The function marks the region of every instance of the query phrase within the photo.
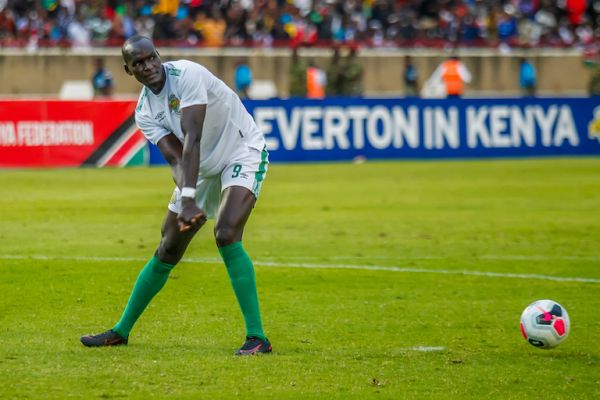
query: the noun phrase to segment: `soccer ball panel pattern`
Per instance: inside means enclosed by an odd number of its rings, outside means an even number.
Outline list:
[[[570,329],[570,320],[566,309],[556,302],[552,300],[539,300],[529,305],[522,313],[520,324],[521,332],[525,339],[532,345],[539,348],[547,349],[555,347],[564,341],[568,336]]]

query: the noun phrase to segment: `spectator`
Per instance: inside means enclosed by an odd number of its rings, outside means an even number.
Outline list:
[[[39,38],[41,43],[61,41],[67,39],[77,45],[86,45],[86,34],[95,45],[112,44],[131,35],[132,30],[147,34],[149,29],[157,39],[178,40],[183,45],[194,44],[199,37],[198,31],[187,32],[197,15],[203,12],[208,22],[208,44],[215,46],[230,43],[238,45],[251,41],[255,44],[267,46],[283,41],[285,45],[316,44],[323,40],[347,43],[355,41],[373,46],[419,45],[470,44],[496,46],[499,40],[507,46],[560,46],[585,45],[598,39],[600,35],[597,0],[487,0],[483,1],[467,0],[402,0],[347,0],[227,0],[43,0],[0,0],[0,45],[17,43],[23,47],[33,38]]]
[[[154,33],[154,37],[158,39],[175,39],[177,35],[175,23],[175,18],[179,5],[179,0],[157,0],[152,8],[152,12],[155,23]]]
[[[519,74],[520,86],[522,90],[524,96],[528,96],[531,97],[535,96],[537,80],[536,73],[534,68],[532,64],[525,58],[521,58],[520,63],[520,69]]]
[[[85,22],[85,17],[82,12],[78,12],[75,19],[69,24],[67,30],[68,36],[72,43],[72,47],[82,48],[86,48],[90,47],[91,41],[91,34],[90,30]]]
[[[113,91],[113,85],[112,74],[105,68],[103,59],[97,58],[95,61],[95,70],[94,74],[92,78],[92,84],[94,91],[94,96],[111,96]]]
[[[233,2],[230,7],[226,11],[225,17],[226,25],[226,29],[224,34],[225,38],[235,43],[240,44],[249,38],[246,28],[247,13],[240,2]]]
[[[223,45],[226,26],[225,20],[222,19],[221,12],[218,6],[216,4],[211,8],[210,15],[207,19],[200,12],[200,20],[197,19],[196,27],[198,28],[204,39],[204,45],[208,47],[220,47]]]
[[[500,40],[505,41],[509,41],[513,38],[517,36],[517,21],[514,15],[513,7],[505,7],[507,8],[498,14],[497,27],[497,36]]]
[[[235,89],[239,97],[243,99],[249,98],[248,92],[251,85],[253,77],[252,72],[250,68],[244,60],[239,60],[236,64],[234,75],[235,85]]]
[[[149,38],[153,38],[154,36],[155,20],[151,16],[149,12],[149,8],[144,8],[146,9],[142,9],[142,12],[134,22],[134,28],[137,33],[138,34]]]
[[[161,14],[175,16],[179,7],[180,0],[157,0],[152,2],[155,3],[153,9],[154,14]]]
[[[435,70],[431,78],[430,78],[432,82],[441,82],[445,89],[446,96],[450,98],[460,98],[464,93],[464,87],[466,83],[470,83],[472,78],[469,71],[459,58],[459,57],[455,55],[441,63],[439,67]]]
[[[129,2],[125,4],[122,4],[115,8],[115,13],[113,18],[112,27],[112,32],[111,36],[115,37],[119,39],[125,40],[132,36],[136,33],[135,21],[133,15],[132,6]]]
[[[565,6],[568,16],[569,21],[572,25],[577,26],[581,25],[584,21],[584,14],[586,10],[587,6],[586,0],[566,0]]]
[[[412,58],[407,55],[405,58],[405,66],[403,75],[405,87],[405,96],[410,97],[417,96],[419,92],[418,83],[418,76],[416,68],[412,62]]]

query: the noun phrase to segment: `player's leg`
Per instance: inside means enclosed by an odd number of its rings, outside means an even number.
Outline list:
[[[223,190],[220,207],[217,215],[214,229],[214,233],[217,246],[221,248],[241,241],[245,225],[254,207],[256,200],[255,196],[249,189],[239,186],[232,186]]]
[[[151,300],[162,288],[166,282],[171,271],[174,267],[182,258],[190,242],[200,227],[197,225],[191,229],[185,232],[180,232],[177,220],[177,214],[168,210],[163,223],[161,231],[162,235],[160,243],[154,255],[142,270],[137,279],[128,303],[120,320],[113,329],[123,337],[127,337],[134,324]]]
[[[98,335],[85,336],[80,339],[85,346],[100,346],[126,344],[129,334],[135,323],[155,295],[160,291],[167,281],[170,272],[180,260],[193,237],[200,228],[199,224],[186,232],[179,231],[176,213],[168,209],[161,229],[162,237],[159,245],[154,255],[142,269],[135,283],[127,305],[120,320],[113,329]]]
[[[256,201],[255,195],[247,188],[239,186],[232,186],[224,189],[215,227],[215,237],[219,251],[225,263],[232,285],[245,320],[247,342],[236,354],[253,354],[257,352],[271,352],[271,346],[264,333],[261,320],[254,269],[252,262],[242,245],[242,239],[244,228]]]

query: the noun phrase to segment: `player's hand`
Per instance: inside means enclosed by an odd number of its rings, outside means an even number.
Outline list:
[[[206,217],[205,212],[196,205],[193,199],[182,198],[182,209],[178,216],[178,223],[180,232],[184,232],[189,230],[193,227],[201,227],[206,221]]]

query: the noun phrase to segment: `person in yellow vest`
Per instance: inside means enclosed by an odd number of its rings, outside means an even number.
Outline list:
[[[226,28],[226,23],[222,16],[220,9],[216,6],[209,10],[208,15],[203,9],[196,14],[193,24],[193,29],[201,35],[205,47],[222,47],[224,40],[224,36]]]
[[[175,39],[177,35],[175,27],[175,18],[179,5],[179,0],[159,0],[154,2],[155,3],[152,9],[153,17],[155,24],[153,35],[155,39]]]
[[[153,14],[165,14],[175,16],[177,12],[179,5],[179,0],[157,0],[153,8]]]
[[[327,77],[325,71],[316,66],[313,60],[311,60],[308,65],[306,72],[307,98],[321,99],[325,97],[325,90],[327,82]]]
[[[460,60],[457,56],[453,56],[441,63],[434,72],[431,78],[431,82],[441,82],[445,88],[446,96],[450,98],[454,97],[455,98],[461,97],[464,93],[465,84],[470,83],[472,79],[472,77],[468,69]]]

